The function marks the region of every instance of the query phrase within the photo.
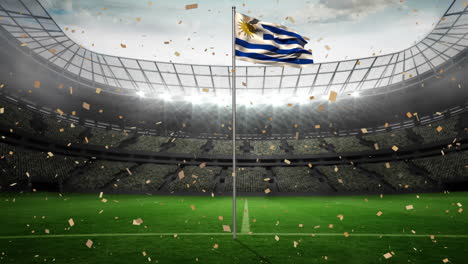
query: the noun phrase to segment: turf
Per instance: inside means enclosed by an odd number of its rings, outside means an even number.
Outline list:
[[[468,203],[468,193],[391,195],[387,196],[287,197],[242,197],[238,199],[238,240],[232,241],[231,233],[223,231],[223,225],[231,225],[231,197],[104,195],[105,203],[98,198],[98,194],[68,194],[61,196],[55,193],[30,193],[26,194],[0,194],[0,263],[150,263],[204,263],[443,263],[444,258],[453,263],[465,263],[468,252],[468,216],[459,208]],[[243,220],[245,199],[248,200],[248,219]],[[132,225],[132,221],[139,218],[144,221],[140,226]],[[91,249],[85,245],[88,239],[94,241]],[[392,251],[392,257],[387,259],[382,255]],[[68,221],[72,217],[75,225],[71,228]],[[413,205],[414,210],[406,210],[406,205]],[[245,233],[247,221],[251,233]],[[382,216],[376,215],[381,210]]]

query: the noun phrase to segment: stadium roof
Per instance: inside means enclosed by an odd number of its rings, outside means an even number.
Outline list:
[[[228,97],[231,91],[230,76],[231,68],[227,66],[185,64],[133,59],[99,54],[82,47],[67,36],[37,0],[9,0],[0,2],[0,24],[18,40],[21,48],[46,61],[47,66],[64,73],[68,77],[87,84],[91,88],[99,87],[110,92],[141,94],[148,96],[178,97],[185,96],[193,97],[198,95],[211,98]],[[344,94],[369,91],[373,93],[387,92],[391,90],[406,88],[406,84],[421,81],[427,73],[436,74],[442,70],[438,67],[452,58],[468,47],[468,14],[466,2],[459,0],[454,0],[433,30],[420,42],[400,52],[358,59],[317,64],[301,69],[266,66],[243,66],[237,68],[238,95],[248,97],[262,96],[268,100],[280,97],[292,96],[303,98],[326,95],[332,90]]]

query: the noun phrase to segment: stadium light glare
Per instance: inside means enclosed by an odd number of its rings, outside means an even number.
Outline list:
[[[136,94],[138,97],[143,98],[145,97],[145,93],[142,91],[137,91]]]
[[[360,97],[360,93],[356,91],[352,93],[351,96],[355,98],[356,98]]]
[[[172,96],[170,94],[166,93],[160,95],[161,99],[163,99],[165,101],[172,101]]]

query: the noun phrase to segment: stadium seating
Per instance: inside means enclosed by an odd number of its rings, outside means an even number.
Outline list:
[[[46,129],[44,131],[44,135],[48,138],[69,143],[82,143],[79,139],[79,134],[85,130],[85,128],[81,126],[73,124],[67,121],[63,120],[55,120],[49,117],[43,119],[46,125]]]
[[[206,142],[206,140],[196,139],[192,139],[178,138],[174,141],[175,145],[167,150],[167,152],[179,153],[200,154],[202,151],[202,147]]]
[[[367,146],[362,145],[356,137],[352,136],[344,136],[342,137],[338,137],[324,138],[324,139],[327,143],[331,144],[335,147],[335,151],[339,153],[354,152],[373,150]]]
[[[4,144],[0,144],[0,158],[1,171],[0,184],[4,190],[8,190],[8,186],[13,184],[18,185],[23,185],[29,182],[56,182],[59,180],[65,180],[70,176],[70,172],[78,167],[83,166],[86,160],[82,158],[58,155],[51,153],[46,153],[27,150]]]
[[[322,143],[317,139],[305,139],[303,140],[289,140],[287,141],[289,145],[290,145],[294,148],[293,153],[296,154],[316,154],[325,153],[329,152],[329,151],[321,147]]]
[[[319,171],[323,174],[328,178],[329,182],[336,190],[346,192],[360,192],[362,193],[370,191],[378,191],[384,189],[380,182],[375,179],[369,177],[355,167],[350,165],[341,165],[339,166],[323,166],[317,167]]]
[[[117,148],[120,144],[123,141],[129,137],[127,133],[120,131],[109,130],[98,128],[93,128],[91,131],[92,137],[91,135],[88,139],[88,143],[93,145],[97,145],[104,146],[108,148]]]
[[[126,170],[137,164],[132,163],[97,160],[88,162],[87,165],[82,168],[81,174],[77,175],[73,175],[70,179],[66,184],[67,190],[82,191],[96,191],[109,186],[113,181],[118,174],[123,172],[128,173]]]
[[[134,192],[151,193],[159,191],[168,176],[176,172],[177,166],[173,165],[146,164],[145,164],[143,164],[132,170],[132,175],[126,175],[116,181],[117,187],[120,190]]]
[[[178,173],[177,177],[172,181],[171,181],[167,187],[167,190],[173,192],[213,192],[215,188],[215,177],[220,173],[221,169],[220,167],[210,167],[200,168],[196,166],[187,166],[182,169],[184,177],[182,178],[178,175],[182,175],[182,173]]]
[[[0,101],[0,108],[3,108],[4,113],[0,115],[0,126],[9,129],[13,129],[18,128],[28,132],[35,133],[34,129],[31,128],[30,123],[32,116],[32,112],[25,108],[19,107],[19,106],[2,101]]]
[[[413,145],[413,144],[408,138],[405,130],[396,130],[396,131],[376,133],[366,134],[363,135],[363,139],[377,143],[379,147],[379,149],[386,149],[386,150],[390,149],[394,146],[397,146],[398,148],[405,147]]]
[[[214,144],[213,149],[208,153],[213,154],[223,154],[227,155],[232,154],[232,141],[230,140],[214,140]],[[236,141],[236,152],[238,153],[242,153],[240,149],[241,143],[242,142]]]
[[[446,140],[452,140],[457,137],[458,132],[456,128],[457,120],[456,116],[455,118],[446,119],[428,124],[429,125],[414,127],[413,129],[415,133],[420,135],[424,138],[424,143],[428,143],[441,141]]]
[[[311,170],[307,167],[278,167],[273,169],[273,171],[276,176],[279,192],[292,192],[305,193],[326,191],[327,189],[325,185],[312,175]]]
[[[160,152],[161,150],[161,144],[166,143],[169,141],[169,137],[159,137],[147,135],[141,135],[136,138],[136,142],[125,147],[123,149],[136,150],[155,152]]]
[[[402,161],[397,162],[389,162],[390,168],[387,168],[386,163],[377,163],[363,164],[362,167],[379,175],[384,177],[382,178],[391,185],[398,191],[410,190],[417,191],[424,191],[436,189],[437,187],[435,184],[429,181],[422,176],[412,172],[408,165]]]
[[[247,167],[242,168],[238,168],[238,171],[236,181],[236,187],[239,192],[263,192],[270,187],[270,183],[265,181],[266,173],[266,169],[261,167],[252,167],[254,168]],[[232,168],[229,168],[226,175],[224,189],[225,192],[232,192],[232,186],[233,182],[232,177]]]
[[[253,140],[249,142],[253,148],[254,149],[250,153],[254,155],[267,156],[276,155],[280,155],[286,153],[280,148],[281,144],[282,143],[278,140]]]
[[[454,181],[458,180],[467,181],[468,179],[468,152],[459,152],[442,156],[427,158],[413,160],[415,164],[423,168],[428,172],[428,176],[432,179],[436,181]]]

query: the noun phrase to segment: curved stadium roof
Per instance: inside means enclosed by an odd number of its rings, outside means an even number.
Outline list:
[[[230,96],[230,66],[210,65],[180,64],[156,61],[140,60],[106,55],[93,52],[72,41],[60,28],[37,0],[3,0],[0,4],[0,25],[19,41],[18,45],[36,57],[43,59],[49,67],[92,88],[99,87],[109,92],[130,93],[143,92],[151,96],[157,96],[161,94],[177,96],[188,96],[201,94],[203,89],[208,88],[210,92],[202,94],[210,96]],[[237,92],[239,96],[261,95],[266,96],[295,96],[300,97],[326,95],[331,90],[341,93],[348,93],[356,91],[379,93],[408,87],[410,83],[419,82],[442,71],[439,67],[446,62],[450,62],[452,58],[468,47],[468,6],[464,0],[454,0],[431,32],[420,42],[402,51],[384,55],[351,60],[315,64],[309,67],[300,69],[269,66],[241,66],[236,68],[238,88]]]

